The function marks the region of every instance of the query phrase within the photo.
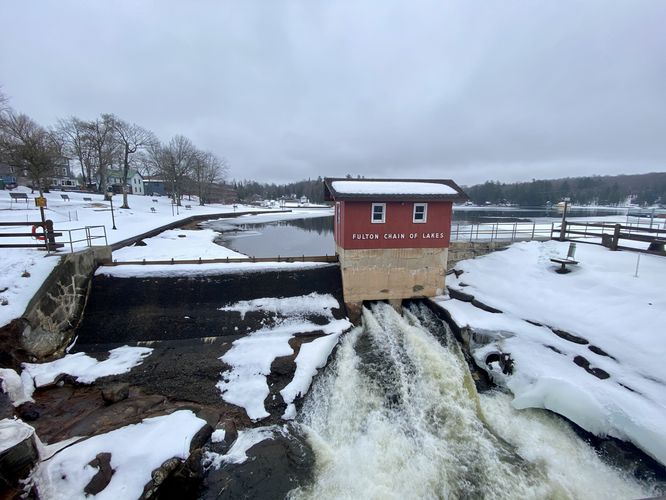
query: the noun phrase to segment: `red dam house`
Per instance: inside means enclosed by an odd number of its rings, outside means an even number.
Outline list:
[[[387,300],[397,307],[403,299],[428,297],[443,294],[451,230],[452,208],[453,202],[467,201],[467,197],[460,187],[450,180],[388,179],[349,179],[325,178],[325,199],[335,203],[334,232],[337,253],[340,261],[345,302],[349,311],[355,316],[364,300]]]

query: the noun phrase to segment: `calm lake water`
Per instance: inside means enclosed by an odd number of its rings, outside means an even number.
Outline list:
[[[205,226],[221,232],[216,243],[253,257],[334,255],[335,251],[333,236],[333,215],[327,215],[320,217],[313,217],[252,224],[238,224],[232,221],[211,221]],[[453,224],[470,224],[504,222],[543,222],[560,219],[563,214],[555,208],[535,208],[491,207],[489,208],[466,208],[454,209]],[[572,209],[568,211],[568,217],[595,217],[626,214],[626,210],[616,209],[596,208],[592,209]]]

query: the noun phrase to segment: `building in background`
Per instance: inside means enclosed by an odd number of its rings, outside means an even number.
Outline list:
[[[143,195],[145,192],[144,179],[142,175],[137,171],[130,169],[128,172],[127,182],[128,194]],[[109,170],[107,173],[107,185],[109,189],[118,194],[123,193],[122,171],[118,170]]]

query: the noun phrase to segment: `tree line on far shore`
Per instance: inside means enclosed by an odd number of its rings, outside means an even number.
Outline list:
[[[642,206],[657,204],[666,204],[666,173],[655,173],[609,176],[593,176],[545,180],[534,180],[530,182],[510,183],[510,184],[491,181],[465,188],[466,192],[474,203],[481,205],[486,204],[514,204],[522,206],[544,206],[549,203],[555,204],[567,198],[573,203],[583,205],[593,204],[614,206],[623,204],[628,200]]]
[[[140,172],[144,175],[156,175],[164,182],[174,201],[179,204],[184,194],[198,195],[200,205],[206,203],[212,184],[223,182],[228,172],[228,162],[213,153],[199,149],[185,136],[178,134],[165,143],[159,140],[153,132],[137,124],[126,121],[113,114],[101,114],[97,119],[85,120],[74,116],[58,120],[55,126],[45,127],[26,115],[11,108],[5,95],[0,92],[0,162],[8,164],[24,171],[35,189],[41,194],[47,190],[55,168],[61,164],[63,156],[77,161],[80,168],[77,176],[82,186],[106,193],[109,170],[117,170],[120,174],[123,190],[123,208],[128,208],[128,177],[131,169]]]

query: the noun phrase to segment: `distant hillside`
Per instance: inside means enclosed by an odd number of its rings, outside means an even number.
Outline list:
[[[488,202],[492,204],[509,203],[524,206],[542,206],[549,202],[555,204],[567,196],[574,204],[589,204],[612,205],[624,204],[630,196],[633,202],[641,205],[666,204],[666,172],[654,173],[611,176],[599,176],[566,178],[506,184],[495,181],[488,181],[482,184],[463,188],[475,204],[484,204]]]

